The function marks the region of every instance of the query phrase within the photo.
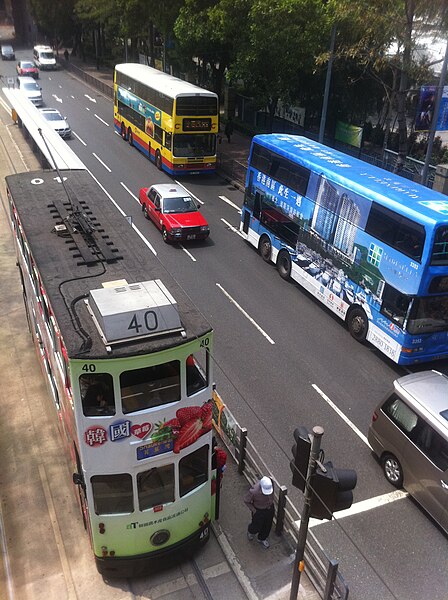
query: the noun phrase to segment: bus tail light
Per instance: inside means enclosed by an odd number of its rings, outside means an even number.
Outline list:
[[[401,347],[403,348],[401,349],[402,353],[410,354],[423,351],[423,348],[421,347],[413,347],[409,348],[405,347]]]
[[[378,419],[378,415],[375,410],[372,415],[372,423],[376,421]]]
[[[99,532],[100,534],[104,534],[105,532],[105,527],[104,523],[99,523],[98,528],[99,526]]]

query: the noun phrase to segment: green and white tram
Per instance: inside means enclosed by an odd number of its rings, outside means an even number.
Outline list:
[[[152,255],[132,224],[128,222],[84,169],[55,173],[50,171],[18,174],[6,178],[12,224],[29,325],[54,404],[60,429],[73,470],[74,485],[99,572],[108,576],[135,575],[146,569],[151,558],[207,541],[215,511],[216,472],[212,467],[212,360],[213,329]]]

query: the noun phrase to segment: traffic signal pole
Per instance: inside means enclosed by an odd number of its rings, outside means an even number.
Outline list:
[[[301,573],[304,568],[304,556],[310,516],[312,490],[310,484],[311,477],[314,473],[316,469],[316,464],[319,457],[321,443],[321,439],[324,433],[324,429],[320,426],[314,426],[312,432],[312,440],[310,458],[307,471],[304,498],[304,508],[301,516],[299,532],[294,563],[292,582],[291,585],[290,600],[296,600],[298,595]]]

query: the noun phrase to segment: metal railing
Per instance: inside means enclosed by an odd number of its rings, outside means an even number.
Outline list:
[[[58,61],[61,67],[73,73],[78,78],[82,80],[92,87],[96,89],[107,97],[113,99],[113,74],[111,74],[110,80],[103,80],[97,75],[91,75],[89,71],[81,68],[69,60],[68,61],[58,56]]]
[[[215,428],[228,451],[238,465],[238,472],[246,477],[251,486],[264,474],[270,473],[270,470],[248,437],[247,429],[240,426],[230,411],[225,405],[215,389],[213,398],[214,404],[213,419]],[[338,569],[338,561],[329,558],[312,531],[308,531],[307,543],[305,553],[306,573],[322,600],[347,600],[349,589]],[[276,535],[282,535],[293,551],[297,544],[300,521],[300,513],[287,495],[287,487],[283,485],[273,476],[269,475],[273,482],[276,507],[275,526]]]

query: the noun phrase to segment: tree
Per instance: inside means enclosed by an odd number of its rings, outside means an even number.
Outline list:
[[[57,3],[52,0],[31,0],[31,6],[33,15],[38,27],[39,31],[45,35],[52,44],[57,38],[62,39],[70,35],[73,28],[73,9],[75,0],[61,0]]]
[[[355,60],[363,67],[366,73],[380,82],[384,89],[387,106],[385,113],[386,133],[385,144],[387,144],[387,130],[392,108],[396,108],[399,140],[396,170],[400,171],[405,162],[408,148],[408,137],[406,117],[406,103],[411,84],[421,84],[428,73],[413,57],[413,50],[419,33],[431,28],[431,24],[439,24],[446,19],[447,4],[445,0],[379,0],[373,2],[368,0],[332,0],[332,10],[338,26],[344,29],[346,34],[337,52],[340,58]]]
[[[270,130],[272,130],[274,116],[279,99],[287,102],[296,98],[300,90],[302,81],[316,69],[316,57],[323,52],[329,38],[330,26],[326,17],[325,5],[319,0],[254,0],[248,14],[246,35],[241,39],[237,56],[229,71],[232,79],[242,79],[246,90],[254,99],[259,108],[267,107],[269,112]]]
[[[187,56],[196,60],[198,64],[198,84],[211,86],[217,94],[221,95],[224,74],[234,59],[245,30],[245,24],[251,0],[186,0],[185,4],[181,9],[174,28],[180,52]]]

